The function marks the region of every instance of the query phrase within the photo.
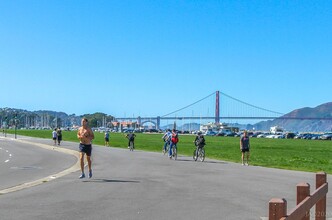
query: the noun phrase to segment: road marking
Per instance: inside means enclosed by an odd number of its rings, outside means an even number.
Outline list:
[[[5,163],[9,162],[11,160],[6,160]]]
[[[20,141],[18,142],[30,144],[46,149],[60,152],[72,155],[76,157],[76,163],[71,167],[56,174],[53,174],[49,176],[33,181],[25,183],[15,186],[0,190],[0,195],[9,193],[24,189],[42,184],[43,183],[47,182],[69,174],[80,170],[80,163],[79,156],[77,152],[78,151],[63,148],[59,148],[53,149],[53,146],[48,145],[39,143],[34,143],[29,141],[19,140],[16,139],[15,141]]]

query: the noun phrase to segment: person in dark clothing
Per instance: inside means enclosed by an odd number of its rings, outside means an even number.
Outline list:
[[[135,147],[134,142],[136,135],[132,132],[130,132],[125,136],[128,140],[128,148],[130,148],[131,143],[133,147],[133,150],[135,148],[134,145]]]
[[[250,149],[250,144],[249,137],[246,130],[245,132],[244,130],[243,136],[241,136],[240,141],[240,149],[242,154],[241,158],[242,160],[242,164],[244,167],[244,165],[248,166],[249,165]],[[246,162],[244,161],[245,157],[246,155]]]
[[[60,127],[57,129],[57,138],[58,144],[59,146],[62,140],[62,131]]]
[[[206,145],[204,136],[201,131],[199,131],[196,136],[194,142],[197,149],[196,150],[196,159],[198,156],[198,150],[199,148],[203,148]]]

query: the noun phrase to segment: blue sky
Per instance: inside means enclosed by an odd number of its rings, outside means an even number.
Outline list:
[[[140,116],[161,116],[190,104],[218,90],[250,104],[275,111],[285,113],[304,107],[314,107],[327,102],[331,102],[332,64],[332,1],[293,0],[289,1],[242,1],[238,0],[226,1],[206,1],[112,0],[0,0],[0,63],[1,85],[0,107],[9,107],[30,110],[52,110],[79,115],[87,113],[101,112],[118,117]],[[213,112],[213,100],[208,108]]]

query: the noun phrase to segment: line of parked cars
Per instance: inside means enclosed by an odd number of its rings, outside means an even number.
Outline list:
[[[329,133],[320,134],[316,133],[296,133],[289,132],[285,133],[278,133],[274,134],[268,133],[262,133],[257,135],[257,138],[277,138],[294,139],[299,139],[318,140],[332,140],[332,133],[329,132]]]
[[[273,134],[268,132],[252,132],[248,132],[249,137],[263,138],[284,139],[296,139],[325,140],[332,140],[332,132],[322,133],[324,134],[312,133],[295,133],[291,132],[281,133],[277,133]],[[226,132],[228,133],[210,131],[206,131],[203,135],[212,136],[221,136],[238,137],[242,135],[242,132],[236,132],[238,133],[232,132]]]

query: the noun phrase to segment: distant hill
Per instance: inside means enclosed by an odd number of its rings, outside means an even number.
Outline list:
[[[274,119],[276,120],[271,120],[258,123],[254,125],[258,130],[269,130],[270,126],[275,126],[277,125],[283,127],[285,130],[295,132],[318,132],[331,131],[332,127],[332,120],[302,120],[280,119]],[[310,118],[310,117],[317,118],[332,118],[332,102],[329,102],[318,106],[314,108],[305,107],[300,109],[297,109],[281,117],[287,117]]]

